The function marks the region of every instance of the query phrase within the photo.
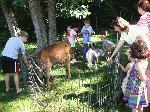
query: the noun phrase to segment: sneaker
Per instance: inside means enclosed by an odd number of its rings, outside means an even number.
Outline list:
[[[20,93],[22,90],[22,88],[21,88],[17,90],[17,93]]]
[[[72,61],[77,62],[77,60],[75,59]]]
[[[6,92],[9,92],[10,90],[10,88],[6,88]]]
[[[69,62],[72,64],[75,62],[73,60]]]
[[[74,63],[77,62],[76,59],[72,59],[74,60],[70,61],[70,63]]]

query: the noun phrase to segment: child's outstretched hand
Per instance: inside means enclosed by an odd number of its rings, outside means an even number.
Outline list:
[[[28,69],[32,69],[33,67],[33,65],[31,64],[29,64],[27,65]]]

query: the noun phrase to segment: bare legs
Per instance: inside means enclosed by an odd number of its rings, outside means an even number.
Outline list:
[[[16,86],[16,89],[17,93],[21,92],[22,90],[19,85],[19,80],[18,73],[12,73],[14,77],[14,81]],[[5,78],[6,87],[6,91],[7,93],[10,89],[10,85],[9,83],[10,81],[9,82],[10,78],[11,73],[6,73]]]
[[[139,108],[134,108],[133,107],[132,112],[143,112],[143,108],[141,107]]]
[[[7,93],[10,89],[9,80],[11,78],[9,78],[11,74],[10,73],[6,73],[5,78],[6,90]]]

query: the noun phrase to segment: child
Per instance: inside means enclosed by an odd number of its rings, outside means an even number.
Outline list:
[[[121,87],[124,95],[126,89],[126,85],[128,80],[128,78],[130,74],[129,74],[131,69],[133,65],[133,61],[130,55],[129,51],[128,50],[127,57],[128,55],[128,60],[132,62],[128,63],[126,67],[124,67],[119,63],[118,63],[121,68],[124,72],[127,72],[127,76],[123,79],[122,86]]]
[[[78,26],[74,26],[72,30],[71,27],[67,27],[67,34],[66,38],[67,36],[66,40],[70,43],[71,49],[71,61],[72,59],[71,63],[73,63],[77,60],[74,59],[75,49],[75,40],[79,41],[77,39],[77,32],[79,29],[79,27]]]
[[[81,31],[81,32],[83,36],[83,43],[86,44],[87,42],[91,42],[91,35],[95,33],[93,29],[90,25],[90,21],[89,20],[85,20],[84,23],[84,25]]]
[[[103,44],[103,48],[104,56],[107,60],[109,58],[111,54],[111,50],[115,47],[114,43],[112,41],[108,40],[106,34],[102,34],[102,39],[101,37]]]
[[[131,108],[132,108],[132,112],[143,112],[143,107],[144,107],[148,106],[147,95],[147,91],[146,84],[147,78],[145,74],[146,69],[148,64],[147,59],[150,55],[149,51],[145,42],[141,40],[136,41],[138,42],[133,42],[133,43],[130,47],[131,51],[130,52],[131,58],[133,59],[133,63],[134,62],[129,74],[130,74],[128,78],[128,83],[127,81],[126,89],[124,95],[124,100],[128,102],[128,107]]]
[[[25,53],[25,49],[24,42],[26,42],[28,37],[28,33],[24,31],[20,31],[19,35],[17,36],[19,37],[11,37],[7,42],[3,51],[2,52],[2,66],[3,72],[7,75],[5,75],[6,91],[6,92],[10,91],[9,80],[10,75],[13,74],[14,78],[15,86],[16,84],[16,89],[17,93],[21,92],[22,90],[19,85],[19,80],[18,73],[20,69],[19,70],[18,56],[21,52],[24,62],[28,65],[26,66],[30,67],[30,65],[26,58]]]
[[[102,37],[102,39],[104,51],[107,51],[115,47],[114,43],[112,41],[108,40],[106,35],[103,34]]]
[[[88,50],[86,46],[87,42],[91,42],[91,35],[96,32],[93,31],[93,29],[90,25],[90,21],[89,20],[85,20],[84,23],[84,25],[81,31],[81,33],[83,37],[83,45],[84,43],[83,48],[83,57],[85,60],[87,50]]]
[[[67,29],[65,41],[69,43],[70,34],[71,28],[71,26],[68,26]]]

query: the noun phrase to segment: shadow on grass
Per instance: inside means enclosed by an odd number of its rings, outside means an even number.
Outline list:
[[[17,94],[16,91],[15,87],[12,76],[10,79],[11,89],[9,92],[6,92],[5,89],[5,81],[3,80],[0,81],[0,102],[3,103],[11,102],[16,100],[17,99],[21,99],[28,96],[27,92],[28,91],[24,90],[20,93]]]
[[[100,97],[101,98],[104,96],[98,97],[98,93],[96,92],[85,91],[85,92],[78,94],[71,93],[66,95],[65,94],[63,98],[67,100],[78,99],[79,99],[79,102],[82,103],[86,103],[90,106],[88,107],[92,107],[93,110],[95,110],[95,112],[97,112],[101,110],[105,110],[106,111],[107,109],[107,112],[111,110],[112,110],[113,107],[116,111],[121,112],[130,112],[130,110],[125,106],[125,102],[121,99],[124,97],[120,96],[118,99],[114,99],[117,101],[115,101],[111,99],[114,96],[110,96],[106,98],[105,102],[103,102],[102,106],[100,101],[101,101]]]

